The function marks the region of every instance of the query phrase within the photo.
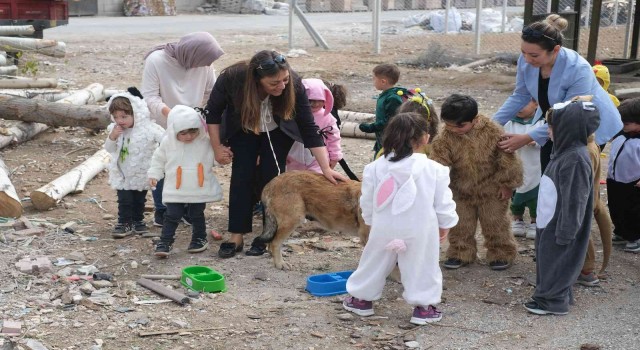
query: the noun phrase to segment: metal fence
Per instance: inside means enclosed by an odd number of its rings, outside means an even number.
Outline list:
[[[363,33],[372,44],[372,52],[383,52],[386,41],[398,40],[398,35],[419,38],[423,42],[437,41],[451,49],[481,56],[502,52],[518,54],[520,45],[520,34],[523,24],[524,0],[290,0],[292,4],[296,4],[302,16],[290,16],[290,45],[295,48],[310,44],[304,40],[307,35],[298,18],[302,18],[330,48],[344,50],[346,42],[362,40]],[[633,17],[633,0],[609,0],[602,3],[596,59],[615,58],[626,58]],[[577,39],[579,53],[586,55],[589,27],[594,20],[591,15],[591,0],[584,1],[582,10],[575,9],[575,0],[560,0],[559,13],[570,21],[570,28],[565,34],[568,44]],[[331,14],[336,20],[343,18],[342,24],[351,16],[361,18],[366,15],[372,19],[368,22],[362,23],[365,27],[356,28],[355,24],[332,26],[320,20],[320,14]],[[550,12],[551,0],[534,0],[533,15],[535,20],[543,19]],[[572,36],[574,26],[578,26],[578,38]],[[315,38],[314,43],[321,46]]]

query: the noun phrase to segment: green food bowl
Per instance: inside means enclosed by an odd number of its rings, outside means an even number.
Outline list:
[[[181,284],[186,288],[201,292],[207,292],[214,293],[226,291],[225,279],[223,275],[208,267],[204,266],[189,266],[182,269]]]

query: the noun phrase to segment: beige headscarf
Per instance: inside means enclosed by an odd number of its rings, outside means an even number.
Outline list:
[[[195,32],[183,36],[179,41],[156,46],[144,56],[145,60],[152,52],[159,50],[164,50],[169,56],[174,58],[178,61],[180,65],[187,69],[211,65],[217,59],[224,54],[224,52],[214,37],[210,34],[206,32]]]

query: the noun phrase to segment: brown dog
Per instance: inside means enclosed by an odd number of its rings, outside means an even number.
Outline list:
[[[354,181],[341,182],[337,185],[331,184],[323,175],[308,171],[291,171],[283,174],[270,181],[265,187],[262,193],[262,202],[265,207],[265,220],[262,234],[256,238],[256,242],[268,243],[275,267],[281,269],[290,268],[283,260],[281,252],[281,245],[306,218],[312,219],[325,229],[358,235],[363,246],[368,238],[370,227],[364,223],[360,210],[359,201],[361,190],[361,183]]]

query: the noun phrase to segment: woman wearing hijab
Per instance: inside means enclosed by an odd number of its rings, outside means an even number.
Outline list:
[[[156,46],[145,55],[141,92],[154,120],[166,129],[167,125],[167,117],[172,108],[177,105],[184,105],[192,107],[202,107],[208,99],[215,82],[216,77],[212,63],[222,56],[224,52],[214,37],[206,32],[195,32],[183,36],[179,41]],[[162,192],[163,182],[159,180],[156,190],[152,191],[155,208],[154,226],[162,226],[164,214],[166,208],[162,203]]]

